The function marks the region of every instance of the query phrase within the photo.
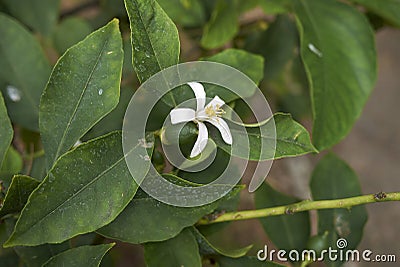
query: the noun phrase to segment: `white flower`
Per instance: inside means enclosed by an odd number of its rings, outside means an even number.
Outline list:
[[[208,139],[208,131],[206,125],[202,122],[208,122],[218,128],[224,141],[231,146],[232,142],[232,136],[228,125],[221,117],[225,112],[220,108],[226,103],[216,95],[207,105],[205,105],[206,97],[205,91],[203,85],[197,82],[191,82],[187,84],[192,88],[195,95],[197,104],[196,110],[189,108],[175,108],[170,113],[172,125],[191,121],[195,122],[198,126],[199,131],[198,136],[190,155],[191,158],[195,157],[201,153],[206,146]]]

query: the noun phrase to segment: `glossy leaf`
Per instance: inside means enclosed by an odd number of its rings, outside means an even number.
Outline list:
[[[201,44],[204,48],[211,49],[217,48],[222,46],[233,38],[239,30],[238,21],[239,12],[237,8],[237,1],[233,0],[218,0],[216,2],[210,19],[207,23],[204,28],[203,35],[201,40]]]
[[[194,225],[201,217],[212,212],[218,205],[219,201],[214,202],[203,206],[190,208],[171,206],[158,201],[145,194],[143,191],[139,190],[132,201],[118,217],[110,224],[97,231],[100,234],[107,237],[135,244],[149,242],[163,241],[175,236],[186,227]],[[220,200],[228,199],[236,195],[242,188],[237,186],[233,191]],[[180,179],[180,183],[188,185],[189,182]],[[175,180],[177,177],[172,176]]]
[[[80,18],[76,17],[69,17],[64,20],[57,26],[55,31],[53,35],[54,45],[58,52],[62,54],[70,47],[82,40],[88,35],[90,34],[92,30],[89,24],[84,20]]]
[[[39,181],[28,176],[22,175],[17,175],[13,177],[13,178],[3,202],[3,205],[0,210],[0,218],[8,214],[18,212],[22,210],[25,205],[27,201],[29,196],[35,188],[39,185]]]
[[[7,113],[7,110],[1,92],[0,93],[0,166],[1,168],[4,159],[13,137],[13,129]]]
[[[334,199],[350,197],[361,195],[361,188],[357,176],[351,168],[343,161],[333,154],[329,154],[320,160],[313,172],[310,184],[312,195],[314,200]],[[329,234],[329,244],[332,248],[336,248],[336,243],[339,238],[345,238],[348,244],[346,249],[353,249],[357,247],[362,237],[364,225],[367,221],[367,212],[365,206],[357,206],[350,209],[340,209],[318,210],[318,232],[323,235],[327,230]],[[341,262],[330,262],[329,266],[339,266]]]
[[[282,267],[286,265],[282,265],[272,262],[268,261],[264,261],[264,262],[259,260],[255,257],[251,257],[245,256],[247,257],[243,257],[235,259],[227,257],[219,257],[214,260],[220,264],[217,266],[222,267],[241,267],[245,266],[258,267]]]
[[[77,235],[93,231],[113,221],[116,217],[125,207],[133,197],[138,187],[134,180],[131,176],[125,162],[122,147],[122,138],[120,132],[116,132],[83,144],[62,156],[51,170],[39,187],[34,190],[20,216],[13,233],[5,245],[10,246],[22,245],[31,246],[46,243],[59,243]],[[147,168],[145,164],[137,168]],[[135,152],[134,148],[131,153]]]
[[[395,25],[395,26],[400,27],[400,1],[398,0],[387,0],[383,1],[367,0],[350,0],[353,2],[360,4],[364,6],[368,9],[379,15]]]
[[[193,234],[195,237],[199,246],[201,254],[206,255],[221,255],[232,258],[239,258],[247,254],[249,251],[253,246],[254,245],[251,245],[241,248],[233,250],[229,250],[221,248],[218,248],[210,243],[196,228],[192,227],[191,229]]]
[[[180,46],[178,32],[176,27],[169,17],[155,0],[125,0],[125,5],[129,16],[131,31],[132,50],[133,54],[133,67],[138,76],[140,82],[142,83],[161,70],[178,63],[180,50]]]
[[[172,20],[176,23],[186,27],[193,27],[202,25],[205,21],[205,11],[201,0],[187,0],[183,1],[179,0],[156,0],[159,4]]]
[[[104,256],[116,243],[111,243],[109,244],[105,244],[93,246],[83,246],[71,249],[63,252],[53,257],[42,266],[44,267],[56,267],[63,266],[86,267],[98,267],[101,261]]]
[[[144,245],[145,249],[145,260],[148,267],[157,267],[161,266],[166,267],[187,266],[194,267],[201,267],[202,265],[197,243],[195,237],[189,229],[184,229],[180,234],[173,238],[162,242],[148,243]]]
[[[118,20],[114,20],[107,25],[91,34],[81,42],[72,47],[60,58],[55,67],[40,102],[40,126],[42,139],[47,158],[48,168],[52,166],[56,159],[68,150],[95,124],[118,104],[123,55],[121,35],[119,31]]]
[[[54,26],[57,21],[58,17],[58,9],[59,11],[60,0],[32,0],[28,1],[22,0],[2,0],[11,14],[31,28],[45,35],[49,35],[52,31]]]
[[[309,135],[306,129],[301,125],[292,119],[290,115],[281,113],[278,113],[273,116],[276,129],[276,150],[273,158],[276,159],[287,157],[303,155],[308,153],[317,152],[311,143]],[[274,124],[269,120],[259,125],[261,126],[257,127],[246,127],[247,132],[246,136],[239,128],[239,130],[232,125],[231,129],[232,135],[236,138],[235,142],[237,146],[240,146],[247,143],[240,140],[249,138],[250,148],[250,160],[270,160],[273,153]],[[210,135],[219,147],[229,153],[231,153],[231,148],[222,140],[218,131],[210,127]],[[247,148],[237,149],[238,153],[234,155],[243,158],[247,158],[246,152]],[[271,135],[261,136],[259,128],[262,126],[266,133],[271,133]],[[261,153],[261,141],[263,144],[263,149],[272,151],[267,153]],[[262,157],[260,159],[260,153]]]
[[[356,9],[344,3],[332,0],[321,1],[317,0],[297,0],[295,4],[295,11],[301,38],[301,53],[306,69],[310,86],[314,119],[313,132],[313,142],[319,150],[328,148],[335,144],[345,137],[351,129],[355,121],[360,115],[367,99],[374,86],[376,75],[376,53],[373,32],[367,19]]]
[[[310,234],[310,221],[308,212],[297,213],[285,215],[273,216],[260,219],[260,221],[265,231],[270,239],[279,249],[290,250],[295,249],[299,251],[305,248]],[[260,209],[290,204],[300,201],[293,197],[285,195],[275,190],[268,184],[264,183],[256,192],[255,199],[255,203],[256,209]]]
[[[2,90],[8,109],[9,116],[13,122],[33,131],[38,131],[38,123],[39,105],[40,97],[50,74],[51,68],[39,43],[30,32],[12,18],[2,14],[0,14],[0,47],[0,78],[6,85]]]

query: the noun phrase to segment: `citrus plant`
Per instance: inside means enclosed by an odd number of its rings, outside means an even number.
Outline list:
[[[258,219],[269,238],[278,249],[295,250],[313,249],[319,253],[328,247],[337,248],[337,240],[343,238],[347,241],[345,250],[355,249],[361,240],[367,215],[364,203],[400,201],[400,193],[362,194],[357,174],[330,149],[348,135],[373,89],[377,74],[375,31],[383,27],[400,27],[400,0],[349,0],[248,0],[123,0],[114,1],[0,0],[0,245],[0,266],[124,266],[118,256],[127,244],[141,244],[144,249],[144,261],[149,267],[170,266],[282,266],[271,259],[263,261],[256,257],[260,247],[222,248],[209,240],[210,234],[221,231],[232,221]],[[206,202],[202,205],[172,205],[155,197],[142,186],[141,181],[156,176],[185,188],[198,188],[213,181],[223,173],[232,156],[259,163],[306,154],[321,154],[311,177],[310,188],[312,199],[304,200],[278,192],[266,181],[259,187],[250,185],[256,208],[252,210],[237,210],[241,192],[246,190],[246,174],[237,174],[236,183],[216,200]],[[161,97],[152,109],[137,145],[127,152],[122,143],[133,138],[123,128],[138,122],[127,117],[131,98],[158,73],[184,62],[212,62],[226,65],[243,73],[253,85],[257,85],[272,107],[273,114],[265,121],[254,123],[254,114],[244,98],[256,96],[256,87],[246,87],[237,94],[221,86],[194,81],[180,85]],[[186,159],[177,166],[171,163],[162,148],[176,144]],[[216,157],[207,168],[193,173],[182,167],[196,164],[212,154]],[[294,266],[306,266],[316,259],[307,258],[290,260]],[[243,121],[240,132],[234,125],[232,113]],[[340,266],[344,262],[325,259],[327,266]],[[313,125],[310,132],[301,123],[310,119]],[[310,220],[310,210],[317,210],[317,222]],[[190,108],[182,105],[191,98],[196,104]],[[317,224],[317,235],[310,236],[313,222]],[[151,99],[153,92],[144,92],[144,102]],[[267,178],[269,168],[260,178]],[[136,266],[133,260],[127,266]]]

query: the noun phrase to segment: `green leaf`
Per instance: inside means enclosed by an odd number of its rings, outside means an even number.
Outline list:
[[[243,256],[246,255],[253,246],[254,245],[251,245],[241,248],[233,250],[227,250],[222,248],[218,248],[210,243],[196,228],[192,227],[191,230],[194,235],[196,238],[197,242],[199,245],[200,251],[202,255],[221,255],[232,258],[238,258]]]
[[[201,259],[199,254],[198,247],[195,237],[189,229],[184,229],[180,234],[173,238],[162,242],[152,243],[148,243],[144,245],[145,249],[145,260],[148,267],[160,267],[158,266],[169,267],[185,266],[196,267],[202,267]]]
[[[248,51],[237,49],[227,49],[208,58],[203,58],[202,60],[224,64],[232,67],[242,72],[246,75],[257,85],[262,80],[264,71],[263,68],[264,64],[264,60],[261,56],[247,52]],[[209,83],[204,83],[203,85],[208,98],[212,98],[218,96],[227,103],[238,99],[239,95],[244,98],[253,96],[256,90],[256,86],[250,87],[239,86],[234,93],[230,90],[221,86]],[[176,102],[181,103],[187,100],[194,98],[194,93],[187,84],[185,84],[174,90],[174,95]],[[225,78],[229,80],[229,77]]]
[[[301,53],[305,66],[310,85],[312,105],[314,118],[313,133],[313,142],[319,150],[327,149],[345,137],[351,129],[355,121],[360,115],[364,105],[374,85],[376,78],[376,56],[374,35],[366,17],[356,9],[343,3],[332,0],[321,1],[317,0],[296,0],[295,5],[295,11],[301,38]]]
[[[314,200],[334,199],[350,197],[361,195],[361,188],[357,176],[349,166],[334,154],[328,154],[318,163],[313,172],[310,184],[312,195]],[[341,238],[345,238],[348,243],[346,249],[353,249],[357,247],[362,237],[364,225],[367,221],[367,212],[365,206],[357,206],[350,209],[340,209],[318,210],[318,231],[321,235],[327,231],[329,232],[329,245],[335,249],[337,239]],[[341,262],[332,262],[329,266],[338,266]]]
[[[88,35],[90,34],[92,30],[90,25],[84,20],[80,18],[76,17],[70,17],[63,20],[57,27],[53,35],[54,46],[61,55],[70,47],[78,42],[82,40]]]
[[[7,113],[7,111],[1,92],[0,93],[0,166],[1,168],[4,159],[13,137],[13,129]]]
[[[45,35],[49,35],[52,31],[54,26],[57,21],[58,17],[58,13],[60,2],[59,0],[31,0],[27,1],[23,0],[3,0],[4,3],[11,14],[31,28]]]
[[[260,0],[248,0],[246,1],[242,1],[238,2],[238,10],[242,13],[255,8],[260,4]]]
[[[215,5],[210,19],[205,26],[204,29],[201,41],[201,44],[204,48],[211,49],[217,48],[222,46],[229,41],[235,36],[239,29],[238,20],[239,12],[237,6],[237,1],[233,0],[218,0]]]
[[[369,0],[350,0],[353,2],[360,4],[364,6],[368,9],[372,11],[392,23],[397,27],[400,27],[400,0],[387,0],[383,1]]]
[[[149,242],[163,241],[175,236],[186,227],[194,225],[199,219],[215,210],[218,205],[219,201],[214,202],[203,206],[191,208],[171,206],[158,201],[146,195],[143,191],[139,190],[132,201],[118,217],[110,224],[96,231],[102,235],[111,238],[135,244]],[[242,189],[239,187],[235,187],[232,192],[220,200],[221,201],[236,195]],[[175,176],[169,175],[164,176],[174,179],[178,179],[181,184],[189,185],[190,183]]]
[[[9,187],[11,180],[13,176],[21,171],[23,166],[23,161],[21,155],[11,146],[10,146],[5,156],[2,167],[0,169],[0,180],[4,181],[4,186]]]
[[[94,246],[83,246],[71,249],[63,252],[53,257],[42,266],[45,267],[50,267],[54,266],[55,267],[63,266],[86,267],[98,267],[101,261],[104,256],[116,243],[111,243],[109,244],[105,244]]]
[[[185,27],[194,27],[202,25],[205,21],[205,11],[201,0],[156,0],[159,4],[173,21]]]
[[[247,49],[255,53],[262,55],[265,59],[265,78],[270,81],[276,79],[281,73],[286,65],[294,56],[295,48],[297,47],[298,39],[298,33],[295,24],[288,15],[279,15],[273,23],[269,26],[267,30],[262,32],[255,38],[249,38],[247,46]]]
[[[182,178],[191,182],[201,184],[206,184],[211,182],[221,175],[225,171],[230,159],[230,155],[222,149],[218,149],[215,159],[213,161],[206,169],[196,172],[185,171],[179,170],[178,175]],[[190,144],[191,148],[193,147],[193,144]],[[213,142],[210,139],[209,142]]]
[[[31,33],[26,30],[20,23],[5,15],[0,14],[0,47],[0,80],[4,81],[7,86],[5,88],[1,88],[4,95],[10,117],[13,122],[33,131],[38,131],[38,123],[39,105],[40,97],[50,74],[51,69],[43,51],[38,42]]]
[[[52,257],[70,248],[67,241],[60,244],[46,244],[38,246],[32,247],[19,246],[14,248],[17,254],[24,262],[28,267],[40,267]]]
[[[172,21],[160,6],[155,0],[125,0],[125,5],[129,16],[131,31],[132,50],[133,54],[133,67],[138,76],[140,82],[142,83],[161,70],[178,63],[179,59],[180,46],[178,32],[176,27]]]
[[[45,244],[40,246],[30,247],[26,247],[22,246],[14,247],[13,249],[19,257],[25,264],[28,267],[41,267],[44,263],[57,254],[62,252],[70,248],[68,242],[65,242],[60,244]],[[8,217],[4,220],[6,227],[8,234],[11,234],[14,227],[17,219],[13,217]],[[0,242],[2,244],[5,242]]]
[[[305,248],[307,242],[310,234],[310,221],[308,212],[295,213],[297,214],[273,216],[260,219],[260,221],[265,231],[270,239],[279,249],[290,250],[295,249],[299,251]],[[264,183],[255,193],[255,203],[256,209],[260,209],[290,204],[300,201],[293,197],[285,195],[275,190],[268,184]]]
[[[276,159],[287,157],[303,155],[308,153],[317,152],[311,143],[309,135],[306,129],[301,125],[292,119],[289,114],[277,113],[273,117],[275,124],[275,126],[270,119],[262,123],[257,127],[246,127],[247,134],[243,134],[243,132],[232,124],[231,125],[231,132],[234,138],[234,145],[240,146],[246,144],[246,142],[241,140],[249,138],[250,150],[249,160],[270,160],[274,147],[274,125],[276,128],[276,149],[273,158]],[[231,153],[231,147],[223,141],[217,129],[210,128],[210,135],[217,145],[222,149],[228,153]],[[243,158],[247,159],[247,148],[237,149],[238,153],[234,155]],[[259,127],[263,127],[263,132],[267,133],[266,137],[261,135]],[[261,151],[261,143],[263,143],[264,152]],[[271,132],[271,136],[267,134]]]
[[[264,262],[259,260],[255,257],[243,257],[235,259],[227,257],[218,257],[214,260],[220,265],[217,266],[222,267],[241,267],[245,266],[258,267],[282,267],[286,265],[282,265],[272,262],[266,261]]]
[[[47,243],[58,243],[80,234],[91,232],[113,221],[132,199],[138,187],[129,172],[122,149],[122,138],[120,132],[116,132],[83,144],[62,156],[48,174],[39,187],[34,190],[20,216],[13,233],[5,245],[10,246],[22,245],[31,246]],[[137,168],[148,168],[147,164],[143,164]],[[139,147],[139,143],[131,152],[131,154]]]
[[[129,87],[122,87],[120,92],[120,96],[118,104],[115,109],[97,123],[81,140],[87,140],[92,139],[111,132],[117,130],[122,130],[123,119],[124,119],[126,109],[133,95],[134,91]]]
[[[0,218],[8,214],[18,212],[22,210],[25,205],[27,201],[29,196],[35,188],[39,185],[39,181],[28,176],[21,175],[17,175],[13,177],[13,178],[3,202],[3,205],[0,210]]]
[[[246,50],[234,49],[227,49],[223,51],[205,59],[209,61],[225,64],[237,69],[247,75],[255,84],[259,84],[263,77],[264,73],[264,58],[261,56],[244,51]],[[210,92],[210,97],[213,96],[213,91],[207,91],[207,97]],[[244,96],[251,95],[253,94],[249,93]],[[225,100],[226,102],[230,102],[229,100]]]
[[[259,4],[262,8],[265,13],[268,14],[277,14],[286,13],[290,10],[292,2],[291,0],[259,0]]]
[[[112,110],[118,103],[123,58],[122,41],[118,25],[118,20],[115,19],[107,25],[91,34],[81,42],[71,48],[60,58],[55,67],[40,102],[40,127],[43,144],[46,154],[48,167],[51,167],[58,157],[68,150],[95,124]]]
[[[132,47],[130,37],[125,37],[123,40],[123,48],[124,52],[123,69],[122,79],[124,82],[122,83],[128,85],[126,81],[129,81],[129,84],[134,84],[134,85],[136,89],[138,84],[138,79],[136,74],[134,71],[132,63]]]

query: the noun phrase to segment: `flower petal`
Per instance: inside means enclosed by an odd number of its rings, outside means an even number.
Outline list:
[[[207,105],[206,108],[210,106],[214,107],[212,108],[215,109],[216,109],[217,105],[218,107],[222,107],[225,103],[219,96],[215,96]]]
[[[170,115],[171,119],[171,123],[174,124],[185,122],[193,121],[195,118],[195,112],[193,109],[187,108],[176,108],[172,110],[171,109]]]
[[[208,132],[207,128],[205,124],[201,122],[198,122],[199,133],[196,141],[190,155],[190,158],[196,157],[198,155],[203,151],[207,144],[208,140]]]
[[[225,142],[226,143],[230,145],[232,144],[232,136],[228,125],[222,118],[212,117],[214,118],[210,118],[206,119],[206,121],[214,125],[220,132],[222,137]]]
[[[203,85],[197,82],[188,82],[190,83],[186,83],[190,86],[194,93],[196,98],[197,106],[196,110],[198,111],[204,109],[206,98],[206,94]]]

